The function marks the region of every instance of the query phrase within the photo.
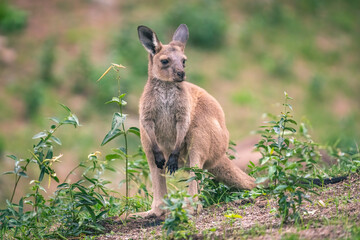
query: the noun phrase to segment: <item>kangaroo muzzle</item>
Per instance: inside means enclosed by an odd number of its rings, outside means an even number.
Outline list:
[[[177,82],[181,82],[185,80],[185,72],[183,71],[176,71],[174,78],[174,81]]]

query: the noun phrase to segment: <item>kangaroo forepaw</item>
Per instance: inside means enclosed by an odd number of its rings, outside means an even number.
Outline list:
[[[165,160],[164,156],[162,152],[154,152],[155,163],[158,168],[163,169],[164,163],[165,165]]]
[[[171,174],[169,175],[176,173],[174,172],[178,170],[178,163],[179,153],[171,153],[169,157],[169,159],[166,165],[167,169],[168,169],[167,172]]]

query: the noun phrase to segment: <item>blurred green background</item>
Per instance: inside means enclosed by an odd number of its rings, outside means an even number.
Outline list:
[[[310,121],[313,138],[322,144],[335,144],[344,148],[354,148],[360,139],[360,27],[360,2],[355,0],[319,0],[283,1],[268,0],[220,1],[213,0],[185,1],[138,0],[128,1],[104,0],[48,0],[0,0],[0,172],[11,169],[14,163],[5,156],[11,153],[23,158],[29,157],[28,149],[36,142],[30,138],[38,132],[51,126],[48,117],[65,114],[58,103],[67,104],[79,118],[83,126],[77,130],[67,126],[57,134],[64,144],[55,152],[64,154],[62,162],[57,168],[60,180],[80,159],[86,158],[89,153],[99,151],[105,154],[122,143],[115,141],[105,147],[100,147],[100,143],[109,129],[115,107],[103,104],[117,94],[116,74],[111,74],[98,83],[96,81],[112,62],[126,65],[126,69],[121,71],[121,92],[128,92],[125,112],[129,114],[127,126],[138,126],[138,101],[147,77],[147,54],[139,42],[136,29],[137,25],[146,25],[155,30],[162,42],[167,44],[178,24],[185,23],[189,26],[190,37],[186,50],[187,58],[187,80],[203,87],[219,101],[225,112],[231,139],[237,142],[246,138],[263,123],[262,114],[267,112],[280,113],[284,90],[295,99],[292,103],[296,121]],[[0,176],[0,201],[8,196],[13,180],[6,176]],[[133,150],[141,143],[133,138],[132,145]],[[124,177],[112,176],[115,185]]]

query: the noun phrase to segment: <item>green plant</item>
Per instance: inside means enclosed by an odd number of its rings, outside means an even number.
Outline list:
[[[228,211],[226,212],[228,213],[223,216],[227,219],[226,222],[227,224],[231,226],[229,227],[233,227],[233,224],[240,219],[244,218],[240,215],[235,213],[232,212],[234,211]]]
[[[76,116],[71,112],[69,108],[64,105],[61,106],[70,114],[62,121],[56,118],[52,118],[50,119],[56,123],[50,126],[50,130],[46,130],[39,133],[34,136],[33,139],[40,139],[30,152],[30,157],[26,159],[22,159],[12,155],[7,156],[15,161],[14,170],[3,173],[14,175],[14,185],[10,200],[7,200],[7,208],[0,210],[0,223],[1,221],[0,232],[1,236],[4,236],[8,230],[13,230],[13,237],[17,237],[18,234],[26,238],[32,233],[35,236],[40,236],[44,229],[43,222],[41,222],[41,218],[51,213],[51,209],[46,204],[45,197],[40,193],[45,190],[41,185],[46,174],[48,176],[49,185],[52,179],[59,182],[55,172],[52,167],[54,163],[58,162],[62,155],[54,156],[53,150],[54,144],[61,145],[61,141],[53,134],[63,125],[72,125],[76,127],[79,126],[79,122]],[[14,198],[20,179],[27,176],[28,167],[35,164],[39,169],[39,175],[36,180],[30,181],[31,186],[31,192],[25,196],[21,197],[18,204],[13,203]],[[24,211],[24,204],[31,205],[31,211]]]
[[[169,211],[169,215],[167,216],[163,225],[163,229],[167,230],[166,234],[176,239],[183,238],[187,238],[190,234],[194,234],[195,229],[192,221],[190,212],[195,209],[197,203],[193,201],[192,197],[183,191],[177,191],[167,195],[167,197],[163,200],[165,204],[163,209]]]
[[[0,4],[0,32],[6,33],[10,33],[15,32],[21,30],[26,26],[27,22],[27,14],[26,12],[15,7],[10,5],[7,1],[1,1]]]
[[[147,185],[149,180],[150,173],[148,164],[145,153],[143,151],[142,147],[138,147],[138,152],[132,155],[131,157],[132,161],[129,161],[128,169],[128,173],[129,181],[131,181],[136,185],[135,188],[138,189],[138,194],[143,194],[146,200],[149,201],[152,197],[148,191],[147,189]],[[122,183],[126,182],[125,178],[124,180],[119,183]]]
[[[68,116],[62,120],[55,118],[50,118],[55,124],[51,125],[50,130],[43,131],[35,135],[32,139],[40,139],[38,144],[34,145],[33,151],[30,151],[30,157],[26,159],[20,159],[13,155],[8,156],[15,161],[15,166],[13,171],[9,171],[4,173],[14,175],[14,187],[10,200],[8,200],[6,208],[0,210],[0,237],[7,239],[12,238],[28,239],[59,238],[64,239],[70,236],[79,236],[82,234],[88,234],[96,232],[101,232],[103,228],[100,222],[106,216],[111,216],[114,212],[117,206],[121,205],[121,200],[115,198],[109,195],[110,190],[105,186],[111,182],[101,178],[105,170],[116,171],[111,165],[112,161],[107,159],[103,160],[99,159],[100,153],[96,152],[89,155],[87,159],[82,161],[73,169],[69,173],[65,178],[63,183],[59,184],[55,193],[47,200],[43,193],[47,190],[42,185],[47,178],[49,186],[52,180],[59,181],[53,168],[54,164],[60,161],[62,155],[54,156],[54,145],[61,145],[61,141],[54,134],[61,126],[66,125],[80,126],[78,119],[67,106],[61,105],[68,112]],[[16,191],[20,180],[24,177],[30,177],[28,173],[29,167],[34,165],[38,166],[39,170],[38,177],[30,181],[31,189],[30,193],[21,197],[18,203],[13,202]],[[80,168],[83,169],[80,180],[73,183],[68,182],[68,177]],[[136,201],[131,206],[135,206]]]
[[[123,113],[123,108],[127,103],[124,99],[126,93],[121,93],[120,88],[120,74],[117,78],[118,82],[118,97],[114,97],[106,103],[115,103],[119,108],[119,112],[115,112],[113,116],[111,127],[110,131],[106,135],[103,140],[101,144],[102,146],[106,144],[112,140],[120,136],[123,136],[125,146],[118,148],[112,150],[116,153],[107,156],[108,159],[125,159],[125,173],[126,195],[126,202],[129,198],[130,176],[135,179],[134,171],[130,171],[129,166],[129,160],[139,154],[130,155],[128,149],[128,134],[133,134],[138,137],[140,137],[140,133],[139,129],[135,127],[131,127],[127,130],[124,123],[127,115]],[[116,64],[112,64],[104,73],[99,79],[100,80],[112,69],[118,73],[121,68],[125,68],[124,66]],[[147,164],[143,162],[144,156],[141,163],[144,167]],[[145,185],[145,193],[148,194]],[[143,175],[148,176],[148,172]],[[132,166],[136,166],[133,162]]]
[[[218,181],[214,177],[214,175],[206,170],[195,167],[190,168],[183,168],[183,169],[191,172],[195,175],[187,179],[179,180],[187,182],[196,181],[198,184],[198,189],[199,193],[198,194],[199,200],[204,207],[206,207],[224,202],[227,203],[238,199],[242,199],[262,195],[262,190],[257,191],[240,191],[237,189],[228,187],[228,186]]]
[[[273,116],[274,120],[267,122],[268,125],[264,126],[259,132],[262,138],[256,145],[257,150],[261,152],[260,166],[252,165],[252,173],[265,174],[265,177],[257,178],[257,183],[268,182],[268,187],[271,194],[277,198],[278,202],[278,215],[284,223],[290,219],[297,221],[301,220],[301,215],[303,210],[301,207],[304,200],[310,201],[307,192],[314,192],[310,189],[312,186],[311,181],[307,179],[312,173],[316,173],[316,169],[315,164],[318,162],[320,155],[317,149],[317,145],[313,142],[307,132],[307,129],[304,124],[300,125],[298,136],[293,126],[297,124],[290,113],[292,106],[287,102],[292,99],[285,91],[284,111],[277,117]]]
[[[328,152],[330,156],[336,160],[337,164],[333,164],[327,171],[330,176],[348,175],[352,173],[360,172],[360,152],[358,146],[356,150],[351,150],[347,151],[341,150],[342,149],[336,147],[336,143],[334,146],[328,146],[327,148],[327,152]]]

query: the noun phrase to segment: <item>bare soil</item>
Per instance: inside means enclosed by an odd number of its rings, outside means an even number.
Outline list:
[[[308,213],[304,215],[303,222],[298,224],[290,223],[282,225],[274,210],[276,206],[276,201],[265,196],[252,200],[240,200],[225,204],[221,204],[204,209],[201,213],[193,217],[194,225],[196,229],[190,239],[282,239],[286,237],[290,238],[294,235],[296,239],[353,239],[351,233],[351,228],[360,224],[360,175],[352,175],[346,180],[342,182],[315,189],[320,195],[310,194],[312,203],[305,203],[304,206]],[[105,240],[112,239],[158,239],[166,236],[165,230],[162,229],[162,224],[165,218],[161,218],[130,220],[126,223],[122,223],[121,221],[111,220],[104,224],[107,233],[99,236],[95,239]],[[230,212],[241,215],[243,218],[232,221],[224,216]]]

